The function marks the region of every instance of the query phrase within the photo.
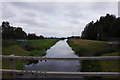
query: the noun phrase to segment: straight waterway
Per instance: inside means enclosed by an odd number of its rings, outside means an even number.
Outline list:
[[[64,72],[75,72],[80,71],[80,61],[76,60],[47,60],[46,62],[44,61],[40,61],[36,64],[25,65],[25,70],[36,70],[45,71],[49,71]],[[46,51],[47,54],[43,57],[66,57],[70,58],[71,56],[72,58],[76,57],[74,58],[78,57],[67,43],[67,39],[65,40],[61,40],[56,43],[56,44]],[[72,77],[74,76],[45,76],[48,78],[83,78],[80,76],[81,77],[76,76]],[[37,77],[34,75],[23,75],[19,77],[28,78],[38,78],[41,76],[37,76]]]

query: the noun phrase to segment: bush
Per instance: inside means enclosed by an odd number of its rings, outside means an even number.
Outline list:
[[[84,53],[86,53],[84,52],[88,49],[84,48],[86,47],[80,46],[76,49],[75,53],[80,56]]]
[[[85,61],[81,61],[81,71],[84,72],[97,72],[101,71],[101,68],[98,62],[99,61],[94,60],[90,61],[91,60],[83,60]]]

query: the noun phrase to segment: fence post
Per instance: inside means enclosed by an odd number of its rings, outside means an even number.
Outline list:
[[[10,61],[10,69],[16,70],[16,63],[15,59],[9,59]],[[12,78],[15,78],[16,76],[16,74],[14,73],[12,73],[10,74]]]

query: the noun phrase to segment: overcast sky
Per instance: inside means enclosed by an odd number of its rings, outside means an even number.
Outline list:
[[[2,21],[6,21],[10,22],[10,24],[16,27],[19,26],[23,28],[27,33],[36,33],[37,35],[52,36],[58,37],[67,36],[72,36],[74,31],[74,35],[80,35],[84,28],[86,24],[87,24],[93,20],[94,21],[95,21],[101,17],[99,16],[104,16],[107,14],[105,13],[113,14],[117,16],[118,14],[118,3],[116,2],[70,2],[72,3],[66,2],[56,2],[58,3],[52,2],[2,2]]]

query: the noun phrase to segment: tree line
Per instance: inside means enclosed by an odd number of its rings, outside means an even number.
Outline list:
[[[106,14],[106,16],[101,16],[99,20],[95,21],[97,22],[92,21],[86,25],[83,31],[82,32],[81,38],[83,39],[98,40],[104,40],[104,41],[108,39],[109,38],[113,37],[117,37],[120,38],[120,17],[116,18],[116,16],[114,15]],[[7,22],[3,21],[1,26],[0,27],[2,34],[2,38],[3,40],[14,39],[42,39],[45,37],[41,35],[39,36],[35,35],[37,34],[32,34],[30,33],[28,34],[24,31],[23,30],[21,27],[16,27],[10,26],[9,22],[5,21]]]
[[[31,34],[30,32],[27,36],[27,33],[24,31],[23,30],[21,27],[16,27],[10,26],[9,22],[6,21],[6,22],[3,21],[1,26],[2,30],[1,28],[2,32],[1,30],[2,34],[2,38],[3,40],[14,39],[42,39],[45,37],[41,35],[40,36],[36,36],[36,34]]]
[[[103,40],[104,41],[109,39],[107,38],[114,38],[112,37],[116,38],[114,37],[119,38],[120,38],[120,17],[116,18],[116,16],[114,15],[106,14],[106,16],[101,16],[99,20],[95,21],[97,22],[92,21],[86,25],[83,31],[82,32],[81,38],[83,39],[98,40]]]

